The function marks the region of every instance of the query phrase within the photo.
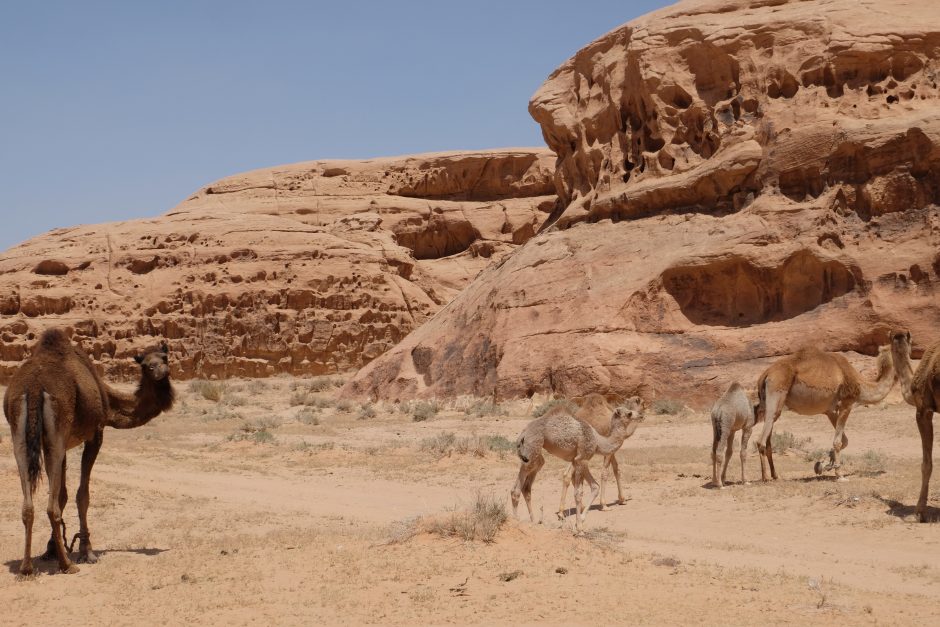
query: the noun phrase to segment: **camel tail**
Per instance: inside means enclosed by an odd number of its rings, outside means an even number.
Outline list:
[[[41,391],[37,398],[31,398],[28,392],[25,396],[25,429],[27,457],[28,479],[31,491],[35,492],[42,471],[43,431],[44,418],[43,413],[43,394]]]
[[[519,458],[525,463],[529,463],[529,458],[525,456],[523,452],[523,448],[525,441],[525,434],[522,434],[517,441],[516,446],[516,451]]]
[[[765,418],[766,412],[766,377],[761,377],[757,384],[758,403],[754,407],[755,414],[754,418],[755,422],[760,422]]]
[[[721,437],[721,417],[718,402],[711,408],[711,419],[713,430],[713,443],[717,444]]]

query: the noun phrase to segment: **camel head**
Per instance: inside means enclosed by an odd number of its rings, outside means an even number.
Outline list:
[[[910,358],[911,350],[911,335],[909,331],[901,329],[897,329],[890,332],[891,345],[891,349],[894,354],[908,359]]]
[[[643,421],[645,417],[641,407],[638,407],[629,402],[618,407],[613,411],[612,418],[612,422],[621,422],[626,424]]]
[[[168,352],[168,346],[165,340],[160,345],[158,349],[144,354],[135,356],[135,361],[140,364],[143,376],[155,381],[160,381],[169,377]]]

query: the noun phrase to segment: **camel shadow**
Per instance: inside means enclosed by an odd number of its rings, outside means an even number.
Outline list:
[[[607,504],[608,510],[622,505],[626,505],[631,499],[627,498],[623,504],[621,504],[616,501],[611,502]],[[572,516],[577,512],[575,506],[570,508],[566,508],[563,512],[565,518]],[[587,511],[602,511],[600,503],[594,503]]]
[[[898,501],[880,496],[874,497],[888,507],[886,513],[892,516],[905,520],[916,517],[916,505],[906,505]],[[928,506],[926,514],[927,520],[930,523],[940,522],[940,508]]]
[[[95,553],[100,557],[112,553],[131,553],[148,556],[154,556],[170,550],[171,549],[149,548],[139,548],[135,549],[112,549],[96,550]]]
[[[760,480],[750,480],[746,482],[736,481],[725,481],[723,485],[725,489],[730,488],[746,487],[760,483]],[[703,489],[710,490],[721,490],[710,479],[699,486]]]
[[[130,553],[148,556],[155,556],[161,553],[169,551],[169,549],[152,548],[138,548],[136,549],[113,549],[95,550],[96,555],[100,558],[112,553]],[[32,561],[33,565],[34,574],[40,574],[53,575],[59,573],[58,563],[56,559],[43,560],[38,556],[34,556]],[[16,559],[5,562],[5,564],[11,574],[19,575],[19,571],[21,563],[21,559]],[[79,568],[87,566],[94,566],[87,564],[78,564]],[[75,555],[74,551],[71,555]]]
[[[838,478],[834,475],[818,475],[812,476],[799,478],[793,480],[802,483],[823,482],[838,482]],[[850,477],[855,476],[855,473],[848,473],[843,476],[847,478]]]

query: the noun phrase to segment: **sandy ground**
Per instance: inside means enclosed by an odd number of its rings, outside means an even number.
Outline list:
[[[793,435],[794,448],[777,458],[782,480],[762,485],[756,453],[747,460],[750,485],[739,485],[737,453],[727,474],[734,484],[722,491],[710,489],[710,428],[705,414],[684,410],[674,414],[651,414],[619,453],[628,502],[588,514],[586,535],[574,536],[571,515],[562,523],[556,517],[563,464],[551,458],[535,483],[534,498],[543,524],[509,520],[491,543],[438,535],[429,524],[469,508],[479,495],[496,497],[505,504],[519,465],[512,451],[502,450],[531,416],[531,402],[506,403],[503,416],[467,414],[468,398],[419,423],[413,420],[414,409],[379,404],[367,409],[335,401],[335,390],[308,392],[311,380],[277,378],[227,383],[220,402],[204,398],[197,385],[178,383],[180,402],[172,412],[137,430],[108,432],[93,476],[90,526],[101,561],[70,576],[55,573],[55,562],[36,562],[40,574],[26,580],[16,576],[22,549],[21,496],[8,433],[4,429],[0,450],[0,555],[6,568],[0,576],[2,624],[107,624],[515,623],[747,624],[796,623],[905,624],[940,620],[940,535],[936,524],[915,524],[913,506],[919,482],[919,442],[911,408],[898,403],[860,409],[849,419],[848,482],[813,476],[812,459],[830,446],[833,431],[826,418],[783,415],[777,429]],[[42,553],[48,532],[41,484],[33,553]],[[69,493],[75,494],[79,449],[69,455]],[[65,514],[70,534],[78,528],[72,500]],[[611,481],[608,502],[617,495]]]

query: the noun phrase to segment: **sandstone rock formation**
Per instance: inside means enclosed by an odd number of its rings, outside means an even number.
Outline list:
[[[558,159],[554,178],[560,202],[541,234],[480,275],[463,293],[401,344],[364,368],[345,390],[349,395],[378,397],[492,395],[501,398],[537,393],[639,392],[646,397],[711,398],[731,380],[754,381],[768,359],[805,344],[872,355],[891,325],[909,327],[917,344],[935,338],[940,327],[940,5],[933,0],[828,0],[699,0],[682,2],[617,28],[584,48],[551,75],[530,101],[530,111]]]
[[[442,153],[363,161],[316,161],[260,170],[217,180],[159,218],[56,230],[0,253],[0,381],[26,355],[33,340],[48,325],[66,325],[113,377],[132,374],[134,363],[124,358],[159,337],[168,338],[174,356],[175,376],[261,376],[279,372],[313,374],[354,369],[384,352],[458,293],[483,267],[531,237],[554,206],[553,153],[544,149],[508,149],[484,152]]]

